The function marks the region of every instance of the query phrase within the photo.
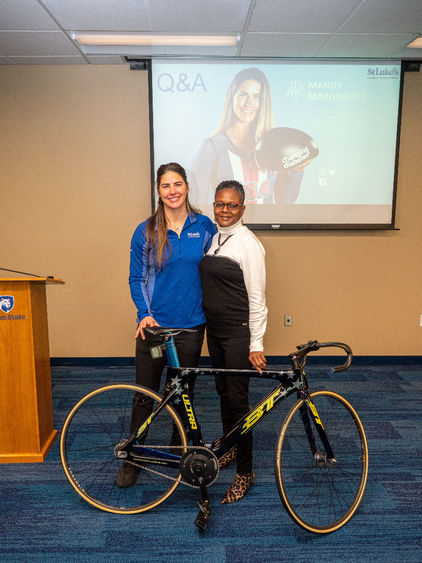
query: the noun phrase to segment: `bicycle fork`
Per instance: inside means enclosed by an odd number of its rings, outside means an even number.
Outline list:
[[[330,444],[324,427],[315,405],[311,400],[309,394],[305,392],[302,392],[298,394],[303,401],[303,403],[300,408],[300,413],[313,458],[317,466],[335,466],[337,462]],[[318,449],[311,423],[311,419],[325,450],[325,454]]]

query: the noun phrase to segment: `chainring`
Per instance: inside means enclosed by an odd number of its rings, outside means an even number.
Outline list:
[[[186,453],[182,455],[180,463],[180,472],[184,481],[192,486],[196,487],[200,487],[200,478],[202,477],[205,485],[210,485],[214,483],[219,473],[219,465],[217,457],[212,451],[202,447],[196,448],[194,447],[189,449]]]

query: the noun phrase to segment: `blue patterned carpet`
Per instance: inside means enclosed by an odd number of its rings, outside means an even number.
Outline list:
[[[308,563],[316,561],[361,562],[421,562],[422,460],[422,365],[360,365],[355,366],[343,373],[329,376],[326,368],[320,365],[308,370],[311,389],[328,388],[343,394],[356,408],[365,427],[368,441],[370,465],[367,487],[361,504],[351,521],[335,533],[323,536],[311,534],[299,528],[290,520],[279,499],[273,472],[274,446],[278,428],[293,400],[289,399],[259,425],[254,433],[254,464],[257,481],[240,504],[220,505],[220,500],[234,476],[235,467],[224,469],[210,490],[213,512],[205,535],[195,527],[197,491],[180,486],[165,503],[145,514],[126,516],[105,513],[92,507],[79,497],[67,481],[60,464],[58,440],[43,464],[0,464],[0,561],[71,561],[228,562],[292,561]],[[134,368],[117,367],[54,367],[52,373],[55,426],[60,432],[65,416],[76,401],[89,391],[105,383],[134,381]],[[218,402],[212,381],[204,378],[197,382],[195,404],[206,438],[212,439],[220,431]],[[251,403],[270,389],[271,383],[253,380],[251,384]]]

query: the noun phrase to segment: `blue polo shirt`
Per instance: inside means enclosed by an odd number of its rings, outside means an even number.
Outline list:
[[[132,298],[137,308],[137,320],[138,324],[145,316],[152,316],[161,326],[190,328],[205,323],[205,317],[202,307],[202,290],[199,269],[199,263],[209,248],[213,237],[216,231],[215,227],[209,218],[200,214],[189,213],[179,237],[174,231],[168,229],[168,238],[172,251],[171,255],[164,259],[162,268],[158,269],[148,258],[146,247],[146,228],[148,220],[140,224],[135,230],[131,243],[129,284]]]

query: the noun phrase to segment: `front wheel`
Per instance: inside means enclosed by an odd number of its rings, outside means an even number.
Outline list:
[[[148,449],[150,457],[156,457],[156,463],[141,462],[131,463],[138,473],[135,484],[123,488],[118,485],[117,476],[125,461],[119,457],[119,446],[127,440],[141,425],[161,400],[160,396],[151,390],[137,385],[125,384],[117,384],[100,388],[83,397],[72,409],[65,421],[60,439],[60,455],[65,474],[76,491],[82,498],[92,505],[106,512],[132,514],[147,511],[162,503],[174,492],[181,479],[178,465],[175,461],[168,466],[165,462],[166,457],[175,460],[186,451],[187,441],[186,434],[180,419],[171,406],[167,405],[155,416],[142,436],[142,447]],[[171,444],[179,444],[174,456]]]
[[[334,392],[326,391],[318,391],[310,394],[312,405],[300,400],[295,403],[283,422],[276,445],[275,474],[280,497],[290,517],[299,525],[309,531],[317,533],[327,533],[335,531],[345,524],[354,514],[361,500],[366,484],[368,469],[368,452],[366,438],[362,424],[356,412],[347,400]],[[325,432],[333,454],[328,455],[317,430],[318,422],[314,423],[309,411],[313,404]]]

